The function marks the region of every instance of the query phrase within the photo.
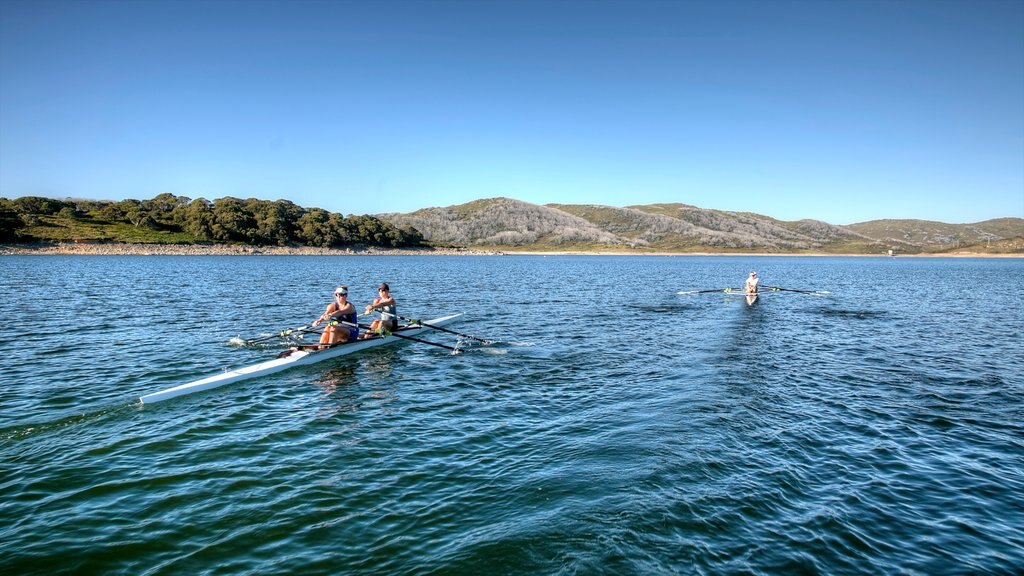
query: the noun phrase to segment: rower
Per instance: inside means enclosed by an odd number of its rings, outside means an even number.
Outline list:
[[[379,311],[380,315],[379,319],[373,321],[370,326],[369,332],[363,334],[361,337],[365,338],[370,336],[373,332],[390,331],[395,331],[398,327],[398,319],[396,301],[390,294],[390,289],[388,283],[382,282],[378,289],[378,296],[372,303],[366,307],[364,313],[368,314],[375,310]]]
[[[745,293],[750,294],[758,294],[758,284],[759,282],[756,271],[751,271],[745,283],[744,288]]]
[[[358,335],[357,315],[355,307],[347,299],[349,286],[341,285],[334,290],[334,301],[329,304],[324,313],[311,323],[314,327],[324,322],[329,322],[322,334],[320,340],[320,350],[331,346],[356,339]]]

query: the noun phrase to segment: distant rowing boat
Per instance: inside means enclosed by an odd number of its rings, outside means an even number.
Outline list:
[[[812,290],[802,290],[771,286],[764,286],[755,294],[759,295],[782,292],[797,293],[818,296],[825,296],[830,294],[830,291]],[[701,294],[722,293],[727,295],[748,296],[747,292],[741,288],[723,288],[719,289],[681,291],[677,292],[678,295],[694,295]]]
[[[376,335],[338,345],[322,350],[301,348],[283,357],[213,375],[157,392],[141,396],[140,401],[145,404],[165,401],[176,397],[208,390],[236,382],[268,375],[298,366],[308,365],[353,353],[370,348],[391,343],[418,334],[432,326],[437,327],[454,322],[461,314],[455,314],[416,324],[412,323],[401,327],[393,332],[394,336],[384,336]]]

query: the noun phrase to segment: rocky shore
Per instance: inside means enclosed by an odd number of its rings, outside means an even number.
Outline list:
[[[454,247],[450,248],[388,249],[373,247],[355,247],[343,249],[334,249],[299,246],[288,247],[239,245],[104,243],[38,243],[0,244],[0,255],[133,255],[146,256],[157,255],[180,256],[271,256],[279,255],[302,256],[406,255],[485,255],[489,256],[514,254],[551,256],[560,255],[700,256],[850,256],[878,257],[884,254],[789,253],[767,253],[761,252],[739,253],[693,252],[678,253],[670,252],[590,251],[541,251],[519,250],[498,251]],[[960,257],[1023,258],[1023,252],[1001,253],[987,253],[962,250],[957,252],[914,254],[900,254],[899,257]]]
[[[500,255],[501,252],[454,248],[383,249],[372,247],[357,247],[342,249],[334,249],[299,246],[292,247],[236,245],[212,245],[192,244],[186,245],[164,244],[98,243],[59,243],[53,244],[36,243],[32,244],[0,244],[0,255],[114,255],[225,256],[293,255],[300,256],[402,255]]]

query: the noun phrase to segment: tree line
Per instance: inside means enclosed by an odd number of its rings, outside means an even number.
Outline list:
[[[127,223],[134,227],[185,233],[195,238],[196,242],[239,243],[267,246],[302,245],[327,248],[336,248],[354,245],[369,245],[385,247],[412,247],[423,245],[423,235],[412,226],[398,227],[369,215],[344,215],[317,208],[304,208],[286,200],[271,201],[226,197],[211,201],[202,198],[194,199],[165,193],[148,200],[103,201],[70,199],[64,200],[32,196],[26,196],[11,200],[0,198],[0,239],[11,240],[28,239],[22,229],[43,224],[47,218],[88,220],[115,223]]]

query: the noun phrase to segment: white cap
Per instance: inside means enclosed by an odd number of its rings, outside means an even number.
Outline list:
[[[346,295],[348,294],[348,290],[347,286],[339,286],[335,289],[334,294],[336,295],[341,294]]]

